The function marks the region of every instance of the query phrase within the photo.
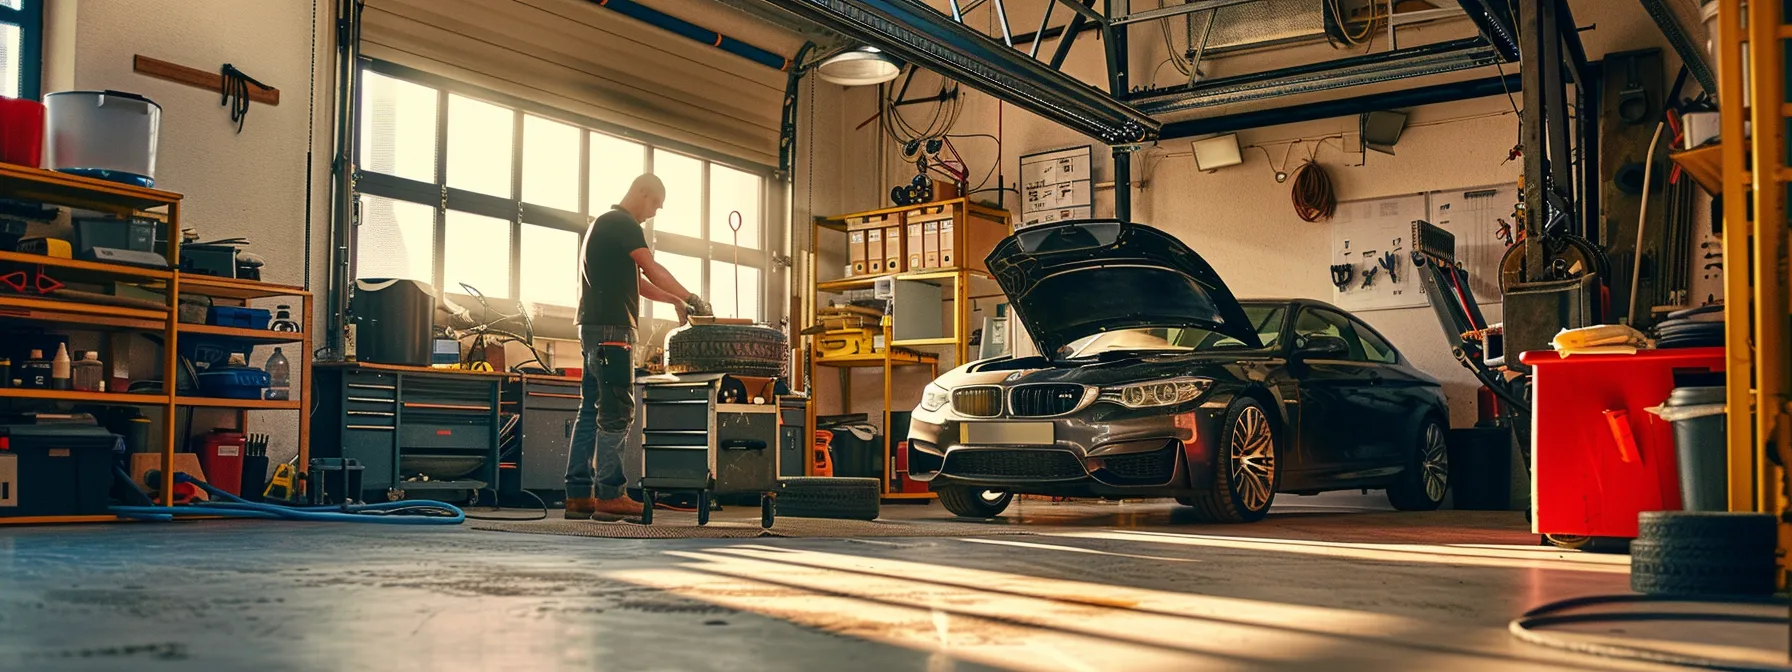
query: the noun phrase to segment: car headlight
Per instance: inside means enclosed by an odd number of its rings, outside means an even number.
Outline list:
[[[921,403],[922,409],[929,412],[939,411],[950,403],[950,391],[935,384],[929,382],[924,391]]]
[[[1200,397],[1212,384],[1212,378],[1180,378],[1168,380],[1107,387],[1102,388],[1098,400],[1121,405],[1130,408],[1144,408],[1174,406],[1192,401]]]

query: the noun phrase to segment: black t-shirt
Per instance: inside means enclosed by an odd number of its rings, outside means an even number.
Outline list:
[[[589,227],[580,253],[581,281],[580,301],[577,324],[636,327],[640,303],[639,284],[639,269],[631,255],[633,251],[647,247],[643,231],[639,223],[627,212],[618,207],[594,219]]]

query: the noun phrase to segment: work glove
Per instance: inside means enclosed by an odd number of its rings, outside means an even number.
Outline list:
[[[688,314],[694,316],[713,316],[714,312],[712,306],[705,300],[696,294],[692,294],[685,299],[685,306]]]

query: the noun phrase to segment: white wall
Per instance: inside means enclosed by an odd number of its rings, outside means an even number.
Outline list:
[[[51,0],[50,21],[74,19],[72,51],[63,44],[50,58],[72,56],[73,89],[117,89],[146,95],[162,106],[156,177],[159,187],[184,194],[181,222],[207,240],[243,236],[252,239],[250,250],[267,258],[264,281],[311,285],[320,293],[316,302],[320,311],[328,216],[329,162],[333,123],[333,32],[329,29],[334,2],[319,0],[314,21],[312,1],[292,0],[243,2],[238,0]],[[226,62],[282,92],[279,107],[253,104],[240,135],[216,93],[134,73],[132,63],[136,53],[212,72]],[[298,412],[259,412],[251,415],[251,430],[275,436],[269,458],[282,461],[295,452]],[[311,217],[306,220],[307,149],[312,173]],[[315,118],[312,113],[314,36],[316,41]],[[311,264],[307,273],[305,250],[308,229],[311,233]],[[202,429],[213,417],[202,411],[193,424]],[[67,25],[51,26],[51,34],[67,36]],[[267,357],[271,350],[260,348],[256,356]],[[51,63],[52,71],[67,64]]]
[[[1186,138],[1146,148],[1134,158],[1133,180],[1146,182],[1133,194],[1134,219],[1176,233],[1210,262],[1238,295],[1245,297],[1304,297],[1331,300],[1328,264],[1331,226],[1298,220],[1290,203],[1291,183],[1277,184],[1263,151],[1246,148],[1244,164],[1204,175],[1194,168]],[[1514,182],[1522,172],[1521,162],[1502,163],[1518,138],[1518,118],[1504,96],[1410,109],[1409,125],[1393,156],[1360,153],[1341,151],[1335,140],[1318,149],[1318,161],[1331,175],[1340,201]],[[1002,135],[1001,169],[1013,187],[1021,154],[1094,143],[1097,182],[1113,180],[1109,150],[1088,138],[974,92],[954,132]],[[1452,403],[1452,425],[1469,426],[1476,420],[1475,380],[1452,359],[1429,307],[1359,313],[1421,368],[1445,381]],[[1577,23],[1599,27],[1582,35],[1591,59],[1609,52],[1662,47],[1669,77],[1680,63],[1640,6],[1625,3],[1575,2]],[[883,174],[871,165],[853,174],[842,212],[886,206],[888,186],[913,175],[913,169],[887,148]],[[1345,145],[1355,150],[1355,117],[1251,129],[1240,133],[1241,144],[1267,144],[1278,165],[1286,140],[1346,134]],[[876,90],[865,86],[847,93],[845,154],[858,166],[891,144],[877,137],[874,124],[855,134],[850,127],[876,111]],[[1319,44],[1288,53],[1264,53],[1220,60],[1202,67],[1209,77],[1239,74],[1310,59],[1337,58],[1346,55]],[[1076,45],[1064,71],[1106,89],[1105,56],[1100,42],[1085,35]],[[1135,84],[1148,84],[1149,64],[1160,62],[1165,49],[1157,32],[1138,28],[1133,34]],[[873,411],[882,392],[880,376],[866,373],[853,379],[854,412]],[[1401,37],[1403,45],[1459,36],[1473,30],[1464,20],[1428,26]],[[994,143],[968,138],[957,142],[978,179],[995,158]],[[1035,27],[1040,6],[1008,7],[1015,26]],[[932,74],[923,74],[913,85],[910,96],[937,91]],[[838,400],[832,375],[817,376],[822,399]],[[925,373],[899,376],[897,390],[918,390]],[[1097,191],[1096,214],[1112,214],[1112,192]],[[1314,146],[1310,142],[1295,150],[1289,170]],[[912,106],[906,112],[923,124],[927,106]],[[1497,304],[1483,307],[1489,320],[1500,320]],[[1006,194],[1006,207],[1019,211],[1014,195]],[[1164,66],[1161,84],[1178,73]],[[1239,112],[1248,105],[1203,114]],[[898,407],[915,402],[901,394]],[[837,412],[830,400],[822,412]]]

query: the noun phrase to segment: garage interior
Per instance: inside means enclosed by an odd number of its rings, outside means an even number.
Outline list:
[[[812,669],[1791,669],[1792,334],[1787,206],[1792,8],[1734,0],[780,0],[0,0],[0,574],[0,669]],[[580,343],[586,255],[620,254],[585,241],[610,212],[641,228],[648,256],[693,296],[680,303],[647,266],[630,342]],[[633,400],[617,438],[629,514],[598,521],[567,486],[580,410],[621,374]],[[663,183],[663,207],[635,216],[637,175]]]

